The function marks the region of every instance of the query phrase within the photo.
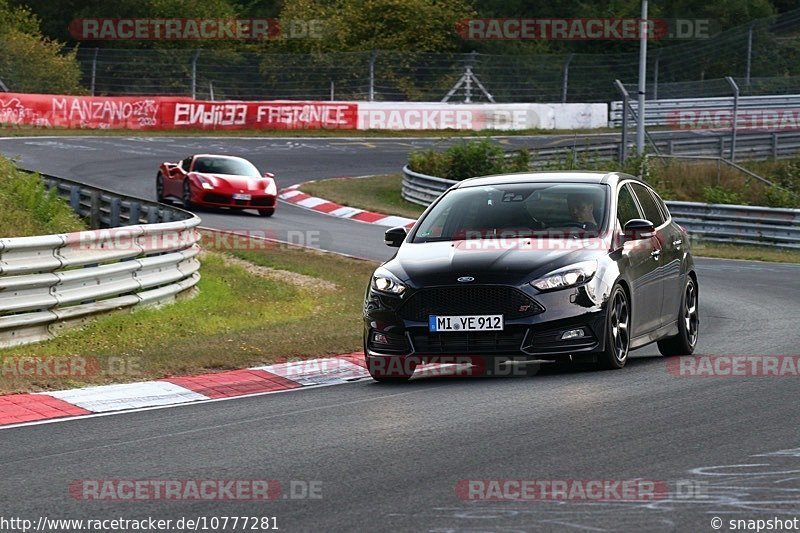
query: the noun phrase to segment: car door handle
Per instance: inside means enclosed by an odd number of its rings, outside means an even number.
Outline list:
[[[677,239],[672,242],[673,246],[678,247],[682,244],[682,239]]]
[[[655,260],[659,260],[660,256],[660,250],[652,250],[650,254]]]

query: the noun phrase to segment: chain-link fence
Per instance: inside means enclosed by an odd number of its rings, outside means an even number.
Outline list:
[[[426,54],[410,52],[375,51],[317,54],[274,54],[220,50],[81,48],[78,53],[86,88],[93,94],[120,95],[165,94],[211,99],[340,99],[396,101],[440,101],[451,92],[450,101],[543,102],[601,102],[618,99],[619,95],[613,84],[616,78],[630,83],[637,79],[638,53],[489,55],[485,54]],[[787,13],[734,28],[710,38],[663,45],[652,43],[648,64],[648,99],[711,96],[729,93],[723,76],[734,76],[745,81],[741,85],[743,95],[797,92],[800,73],[800,8]]]

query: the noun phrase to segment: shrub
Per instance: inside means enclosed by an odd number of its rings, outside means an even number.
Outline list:
[[[738,192],[730,190],[720,186],[712,186],[703,188],[703,201],[707,203],[720,204],[725,204],[746,205],[741,196]]]
[[[409,159],[409,167],[416,172],[458,181],[474,177],[494,174],[527,171],[530,157],[528,150],[520,150],[507,159],[501,147],[488,140],[469,142],[460,142],[452,146],[446,152],[438,152],[431,150],[412,152]]]

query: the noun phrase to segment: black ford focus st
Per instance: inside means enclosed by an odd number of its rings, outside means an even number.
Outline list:
[[[619,173],[581,172],[543,172],[482,177],[462,181],[448,190],[427,209],[409,232],[403,227],[386,231],[386,245],[400,247],[394,257],[374,271],[367,290],[364,309],[364,349],[370,374],[379,381],[408,380],[418,364],[427,362],[568,361],[594,362],[601,368],[623,368],[631,350],[656,341],[663,355],[692,354],[698,339],[698,282],[686,232],[673,221],[665,204],[653,189],[635,177]]]

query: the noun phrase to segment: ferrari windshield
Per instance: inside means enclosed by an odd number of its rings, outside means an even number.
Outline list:
[[[261,177],[257,168],[249,162],[243,159],[235,158],[209,157],[200,157],[195,160],[193,172],[216,174],[234,175],[252,177]]]
[[[585,236],[596,236],[605,223],[608,189],[606,185],[581,183],[540,183],[508,184],[463,188],[452,190],[434,206],[421,223],[412,242],[448,241],[499,236],[508,237],[522,237],[535,234],[560,234],[573,233]]]

